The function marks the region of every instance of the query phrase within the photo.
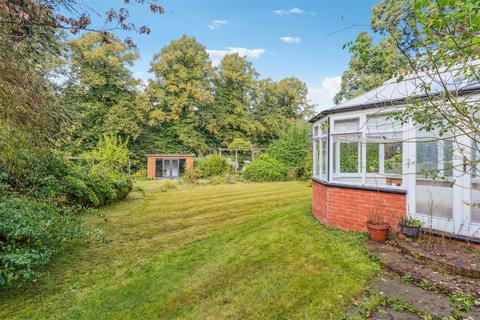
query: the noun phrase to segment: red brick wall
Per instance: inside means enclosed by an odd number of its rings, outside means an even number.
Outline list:
[[[365,223],[370,217],[371,213],[375,210],[380,213],[384,221],[390,224],[392,231],[395,231],[399,220],[406,215],[406,195],[402,194],[390,193],[378,191],[341,188],[324,185],[316,181],[313,181],[312,211],[315,217],[323,223],[347,231],[366,231]]]

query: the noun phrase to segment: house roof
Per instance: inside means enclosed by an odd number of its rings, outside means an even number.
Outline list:
[[[455,93],[459,95],[477,91],[480,91],[480,82],[466,78],[458,69],[452,69],[450,70],[443,70],[437,73],[427,72],[422,72],[405,76],[403,79],[393,78],[387,81],[380,86],[373,89],[363,94],[334,106],[321,112],[312,118],[309,122],[313,122],[329,114],[383,106],[403,104],[405,100],[413,98],[420,99],[430,96],[438,95],[447,90]],[[429,87],[428,94],[425,90],[427,85]]]

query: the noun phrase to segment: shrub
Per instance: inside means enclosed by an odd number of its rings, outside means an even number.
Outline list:
[[[23,282],[33,282],[37,276],[36,267],[46,264],[51,256],[55,251],[55,245],[70,239],[86,237],[88,233],[83,229],[72,210],[63,209],[52,203],[45,203],[30,199],[4,199],[0,204],[0,287],[17,285]]]
[[[213,176],[209,179],[209,183],[213,185],[223,184],[230,183],[230,180],[228,176],[226,175],[220,175],[216,176]]]
[[[164,180],[162,184],[162,188],[166,190],[175,189],[177,188],[177,186],[175,182],[176,181],[170,180]]]
[[[303,176],[305,177],[303,178],[310,179],[313,175],[313,157],[312,153],[309,152],[305,160]]]
[[[229,172],[231,169],[227,162],[224,158],[217,154],[212,155],[208,156],[201,159],[196,162],[196,166],[197,166],[196,170],[198,170],[198,177],[201,178],[210,177],[219,175],[223,175]]]
[[[288,167],[278,160],[268,155],[265,154],[260,156],[251,163],[244,168],[243,176],[246,180],[258,182],[263,181],[281,181],[287,179],[287,175],[289,171]]]
[[[194,170],[186,170],[183,175],[179,180],[179,183],[182,184],[195,184],[197,181],[199,177],[199,170],[196,168],[192,169]]]
[[[124,141],[122,139],[112,135],[104,135],[100,140],[97,145],[96,149],[84,154],[83,156],[87,161],[94,162],[96,165],[107,169],[111,172],[122,172],[125,167],[127,167],[129,159],[128,140]]]
[[[271,143],[268,148],[268,154],[281,162],[292,170],[292,173],[296,173],[296,175],[304,175],[306,159],[310,149],[309,128],[304,122],[294,122],[284,131],[280,133],[279,139]]]

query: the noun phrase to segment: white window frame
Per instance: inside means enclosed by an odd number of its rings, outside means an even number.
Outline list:
[[[333,182],[338,182],[333,180],[336,178],[361,178],[363,184],[365,179],[362,177],[362,173],[364,160],[363,146],[362,142],[363,138],[362,128],[364,125],[365,114],[355,115],[349,114],[347,115],[337,115],[331,117],[331,122],[333,130],[331,130],[330,134],[331,138],[331,142],[330,153],[331,155],[329,159],[331,164],[330,180]],[[340,144],[343,142],[335,141],[335,137],[338,137],[344,135],[354,135],[352,134],[361,135],[360,139],[358,142],[358,153],[359,157],[357,161],[357,172],[349,173],[340,171]],[[355,130],[349,131],[343,131],[341,132],[335,131],[335,122],[345,120],[353,120],[358,118],[358,123],[359,127]],[[347,182],[349,183],[358,184],[354,182]],[[339,146],[334,148],[334,145]],[[337,161],[333,162],[335,158]]]
[[[312,133],[313,137],[313,174],[314,178],[320,179],[326,181],[328,176],[328,130],[324,132],[322,128],[324,125],[328,123],[328,117],[315,123]],[[323,148],[322,141],[324,138],[327,142],[327,156],[326,163],[327,169],[324,176],[322,172]]]

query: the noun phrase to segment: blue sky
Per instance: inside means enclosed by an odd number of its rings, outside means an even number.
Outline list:
[[[270,77],[276,80],[290,76],[295,76],[307,83],[311,100],[319,105],[319,110],[329,107],[333,96],[338,89],[340,82],[339,77],[347,67],[349,56],[348,51],[342,49],[343,44],[354,39],[360,31],[367,31],[372,7],[378,0],[299,0],[293,1],[271,0],[166,0],[160,3],[166,8],[166,14],[160,16],[150,13],[146,7],[128,5],[131,15],[131,22],[139,25],[146,24],[153,30],[149,36],[129,33],[138,47],[141,58],[132,68],[136,77],[146,79],[150,77],[148,70],[152,56],[172,40],[180,37],[184,34],[194,37],[205,46],[214,62],[218,61],[225,52],[234,51],[247,56],[263,78]],[[111,7],[118,7],[124,1],[116,0],[88,0],[86,4],[101,14]],[[349,23],[357,25],[348,29]],[[126,34],[119,33],[123,38]]]

